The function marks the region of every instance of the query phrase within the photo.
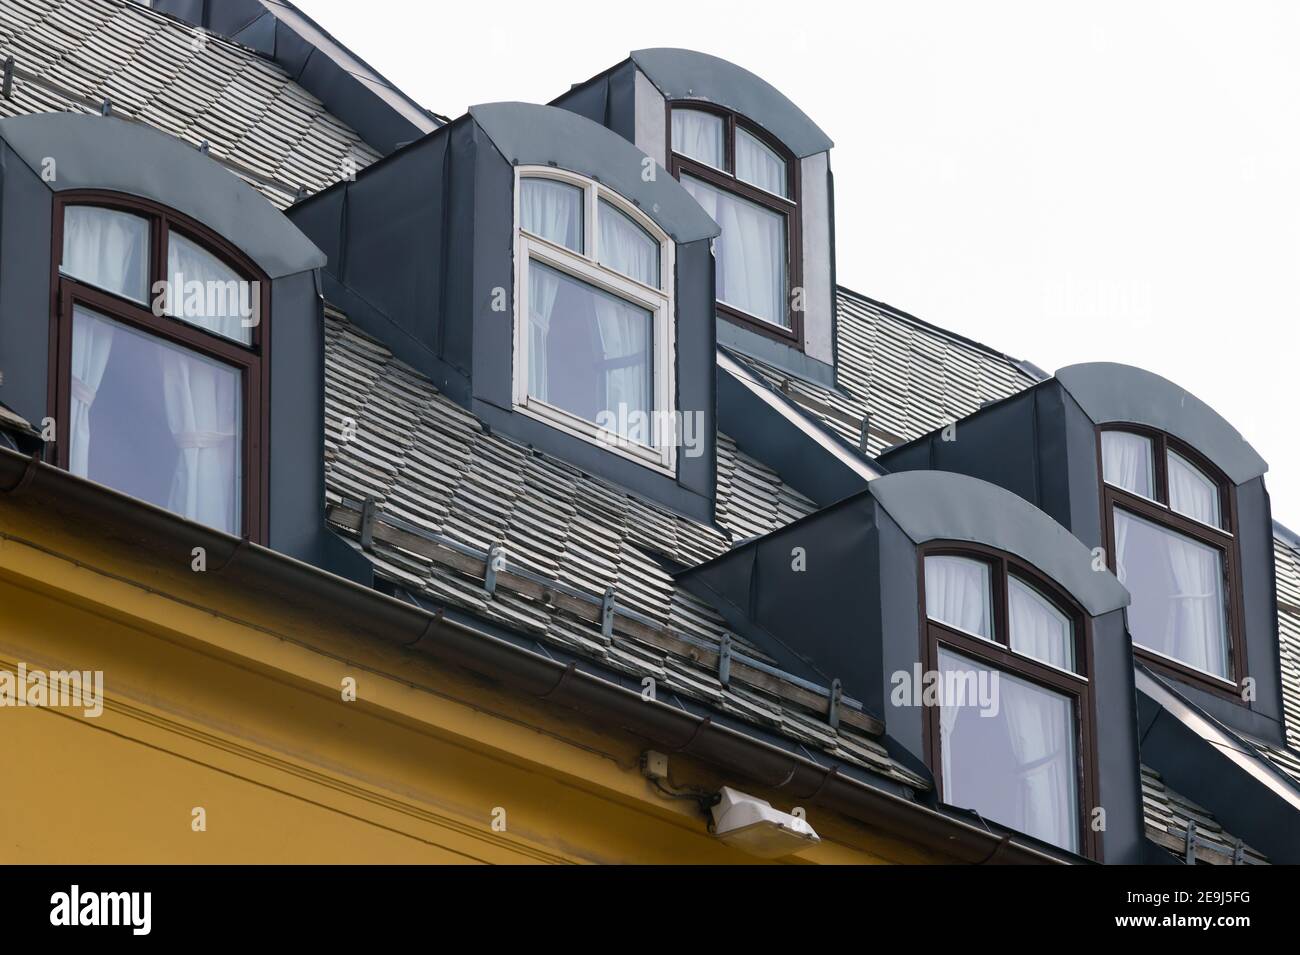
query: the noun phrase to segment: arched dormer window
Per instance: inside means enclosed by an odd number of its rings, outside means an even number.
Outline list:
[[[789,340],[803,347],[802,313],[794,291],[801,287],[799,162],[781,143],[737,113],[709,104],[688,101],[669,104],[670,170],[723,230],[716,241],[716,290],[719,314],[771,337]]]
[[[1127,619],[1136,651],[1152,664],[1175,671],[1219,692],[1234,694],[1245,657],[1237,602],[1241,594],[1233,485],[1196,451],[1159,430],[1117,423],[1099,428],[1105,514],[1110,566],[1133,595]]]
[[[49,403],[55,410],[58,464],[77,474],[233,535],[264,540],[266,505],[265,458],[269,281],[244,255],[197,222],[150,201],[115,193],[65,191],[54,202],[55,295]]]
[[[1088,627],[1090,617],[1033,568],[1002,552],[972,546],[935,544],[925,548],[923,560],[923,600],[926,612],[923,658],[939,689],[938,705],[928,707],[929,758],[944,801],[1073,852],[1095,856],[1096,841],[1081,808],[1096,805]]]
[[[673,420],[675,388],[674,323],[674,243],[651,219],[617,193],[588,178],[549,167],[520,167],[516,174],[516,280],[518,311],[515,340],[515,407],[579,437],[595,441],[644,464],[673,473],[676,459]]]

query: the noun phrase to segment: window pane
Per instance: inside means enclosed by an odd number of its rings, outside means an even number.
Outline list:
[[[674,108],[672,112],[672,149],[677,153],[719,169],[725,169],[725,139],[724,122],[718,115],[698,110]]]
[[[736,135],[735,174],[737,178],[764,190],[784,197],[788,195],[786,164],[776,153],[758,139],[743,129],[737,128]]]
[[[1103,477],[1106,482],[1147,498],[1154,499],[1154,474],[1152,444],[1151,440],[1143,436],[1127,432],[1106,430],[1102,432]]]
[[[165,313],[191,324],[245,345],[251,344],[254,317],[259,308],[260,291],[256,283],[247,281],[213,254],[178,233],[170,232],[168,239],[168,262]]]
[[[1117,577],[1130,591],[1133,600],[1128,610],[1128,623],[1134,642],[1211,674],[1228,677],[1226,610],[1223,557],[1220,551],[1118,508],[1114,513]]]
[[[238,370],[196,354],[77,306],[73,316],[70,471],[225,532],[238,535],[241,531],[242,447],[241,375]]]
[[[528,395],[643,444],[651,444],[652,380],[652,313],[532,259],[528,266]]]
[[[940,708],[941,771],[944,803],[976,811],[984,817],[1070,851],[1079,851],[1079,786],[1076,763],[1074,702],[1068,697],[940,647],[937,664],[943,680]]]
[[[1168,458],[1169,505],[1172,510],[1198,521],[1217,527],[1222,527],[1220,508],[1220,489],[1217,483],[1176,452],[1169,451]]]
[[[718,300],[756,317],[786,328],[790,325],[785,299],[786,285],[786,225],[784,216],[688,176],[682,176],[682,184],[722,229],[716,247],[716,279]]]
[[[583,225],[584,217],[584,190],[574,185],[544,178],[527,178],[520,181],[520,222],[523,230],[579,253],[584,253]]]
[[[104,290],[143,303],[149,302],[149,247],[150,227],[148,219],[124,212],[92,206],[68,206],[65,211],[61,270],[67,275]]]
[[[1063,669],[1077,670],[1071,619],[1035,588],[1012,576],[1009,580],[1008,599],[1010,641],[1011,649]]]
[[[925,588],[927,616],[931,619],[982,637],[993,639],[991,604],[990,566],[983,561],[954,556],[926,556],[925,561]]]
[[[661,286],[660,265],[660,243],[630,218],[605,200],[599,202],[599,260],[601,264],[650,286],[657,288]]]

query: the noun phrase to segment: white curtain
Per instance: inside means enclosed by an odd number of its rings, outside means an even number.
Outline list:
[[[79,280],[102,289],[143,303],[148,301],[148,265],[149,223],[141,217],[114,210],[89,206],[68,206],[64,214],[62,271]]]
[[[1140,435],[1119,431],[1102,431],[1103,478],[1105,482],[1148,498],[1153,497],[1151,477],[1152,465],[1150,440]]]
[[[552,313],[560,287],[559,274],[531,260],[528,269],[528,394],[544,401],[549,400],[548,349]]]
[[[114,330],[113,324],[80,307],[74,306],[73,337],[71,361],[72,376],[70,414],[70,472],[81,477],[89,477],[89,461],[91,442],[90,414],[111,353]]]
[[[719,116],[699,110],[673,109],[672,114],[672,147],[675,152],[719,169],[725,168],[725,155],[723,121]]]
[[[750,202],[722,192],[698,180],[683,175],[682,184],[722,229],[717,242],[716,280],[718,300],[752,315],[784,327],[789,325],[788,311],[785,306],[785,225],[783,217]]]
[[[527,178],[520,181],[520,223],[523,230],[579,253],[583,253],[583,215],[584,191],[576,186],[545,178]]]
[[[163,399],[168,425],[179,451],[167,508],[183,516],[233,534],[240,534],[240,491],[242,479],[239,376],[236,371],[168,347],[160,351],[163,382]]]
[[[1223,600],[1221,586],[1222,574],[1218,553],[1207,547],[1173,535],[1168,535],[1169,565],[1176,589],[1168,618],[1162,651],[1204,671],[1225,676],[1228,672],[1224,642]]]
[[[738,179],[780,196],[785,196],[787,192],[786,166],[784,161],[759,140],[742,129],[737,129],[735,146],[735,174]]]
[[[990,621],[990,592],[988,567],[981,562],[965,558],[948,556],[934,556],[925,558],[925,586],[927,617],[965,631],[987,637],[992,637]]]
[[[1218,485],[1180,456],[1170,451],[1168,459],[1169,503],[1171,509],[1191,518],[1216,527],[1221,526],[1219,490]]]
[[[647,285],[657,288],[661,286],[659,251],[660,244],[622,213],[602,199],[599,209],[599,258],[601,264]]]
[[[604,382],[605,410],[615,412],[618,421],[625,422],[632,412],[647,412],[651,407],[649,392],[650,376],[649,333],[651,317],[646,311],[623,303],[609,296],[597,294],[592,296],[602,357],[600,372]],[[654,435],[640,435],[653,444]]]
[[[1008,598],[1009,624],[1011,646],[1014,650],[1063,669],[1074,670],[1072,631],[1070,621],[1045,598],[1028,586],[1012,577],[1009,581]]]
[[[1000,705],[1005,714],[1009,740],[1018,765],[1019,787],[1016,828],[1045,841],[1073,850],[1077,847],[1077,815],[1074,761],[1072,704],[1068,700],[1002,674],[999,692]]]
[[[252,342],[252,327],[244,324],[245,319],[251,320],[260,303],[253,283],[244,280],[216,256],[175,232],[169,234],[167,279],[168,283],[167,313],[206,330],[243,344]]]

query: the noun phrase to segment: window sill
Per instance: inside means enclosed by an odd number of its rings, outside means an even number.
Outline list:
[[[624,438],[548,403],[534,398],[527,398],[514,404],[514,410],[571,436],[669,477],[676,478],[676,457],[675,448],[655,449]]]

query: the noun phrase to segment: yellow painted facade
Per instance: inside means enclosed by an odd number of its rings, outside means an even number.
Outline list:
[[[746,863],[758,861],[715,840],[696,804],[661,796],[639,772],[639,741],[565,710],[518,697],[429,658],[339,626],[325,607],[296,606],[291,595],[231,588],[215,573],[194,573],[185,554],[143,553],[129,542],[89,528],[85,520],[0,495],[0,670],[102,670],[105,701],[102,716],[88,717],[79,709],[0,707],[0,737],[8,770],[0,795],[0,863]],[[825,863],[944,861],[914,844],[837,814],[810,809],[808,817],[824,841],[791,861]],[[718,775],[709,767],[675,755],[669,764],[674,785],[710,788],[729,782],[789,810],[790,799]],[[348,677],[356,680],[357,701],[344,702],[342,686]],[[195,809],[202,809],[205,829],[195,829]]]

